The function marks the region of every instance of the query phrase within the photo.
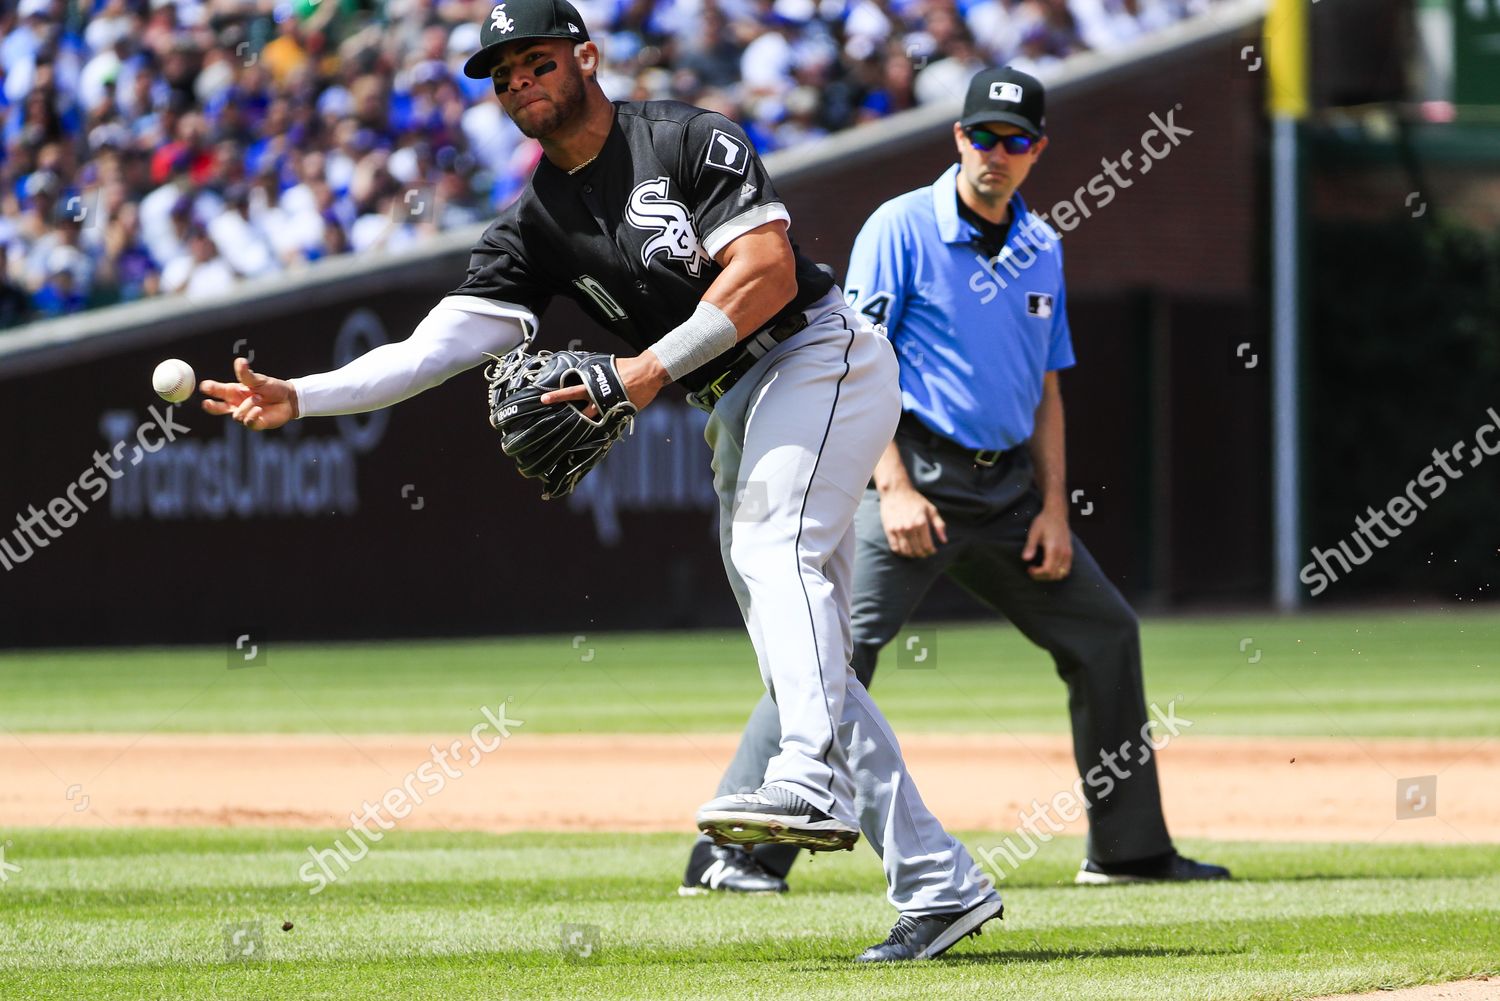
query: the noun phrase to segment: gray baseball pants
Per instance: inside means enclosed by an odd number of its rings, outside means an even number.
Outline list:
[[[855,548],[854,520],[865,486],[898,421],[900,406],[896,358],[890,343],[845,304],[837,288],[807,312],[809,326],[771,349],[714,407],[704,435],[713,451],[714,483],[721,505],[721,549],[727,574],[742,611],[766,688],[766,728],[753,775],[742,775],[733,791],[775,784],[792,790],[818,808],[860,828],[886,864],[889,899],[901,912],[917,915],[967,910],[994,893],[963,845],[949,835],[920,799],[889,725],[849,666],[854,653],[849,610]],[[880,791],[856,806],[855,787]]]

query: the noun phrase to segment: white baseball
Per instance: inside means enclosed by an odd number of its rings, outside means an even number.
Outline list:
[[[187,363],[179,359],[169,359],[160,363],[154,371],[152,380],[155,391],[165,400],[172,403],[181,403],[192,395],[196,382],[193,370]]]

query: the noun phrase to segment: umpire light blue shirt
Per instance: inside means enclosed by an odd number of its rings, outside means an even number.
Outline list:
[[[1018,193],[1011,198],[1012,225],[999,255],[990,259],[979,246],[975,227],[959,215],[956,163],[931,186],[909,192],[883,204],[867,221],[855,241],[845,287],[849,302],[875,323],[883,323],[899,357],[903,406],[936,432],[970,449],[1008,449],[1030,439],[1045,373],[1075,364],[1066,308],[1060,236],[1028,209]]]

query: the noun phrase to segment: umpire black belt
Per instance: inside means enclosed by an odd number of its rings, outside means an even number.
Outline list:
[[[786,340],[809,325],[807,310],[801,310],[788,317],[773,321],[755,333],[747,337],[739,344],[731,361],[722,373],[697,392],[688,394],[687,401],[699,409],[711,412],[718,401],[777,344]]]
[[[902,410],[897,432],[902,436],[935,451],[966,456],[974,465],[988,468],[996,465],[1020,445],[1009,449],[977,450],[966,447],[932,430],[911,412]]]

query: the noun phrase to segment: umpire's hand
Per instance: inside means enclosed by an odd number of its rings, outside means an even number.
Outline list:
[[[1040,550],[1043,559],[1040,565],[1028,567],[1028,573],[1036,580],[1046,582],[1062,581],[1070,574],[1073,557],[1072,538],[1065,504],[1059,505],[1046,505],[1031,524],[1022,557],[1023,562],[1032,563]]]
[[[209,414],[230,416],[251,430],[264,431],[279,427],[298,417],[296,393],[290,383],[254,372],[245,358],[236,358],[234,364],[236,383],[223,383],[203,379],[199,388],[204,395],[203,408]]]
[[[946,525],[936,507],[913,487],[892,488],[881,495],[880,508],[882,523],[890,548],[895,554],[910,558],[924,558],[935,554],[934,533],[940,542],[947,544]]]

